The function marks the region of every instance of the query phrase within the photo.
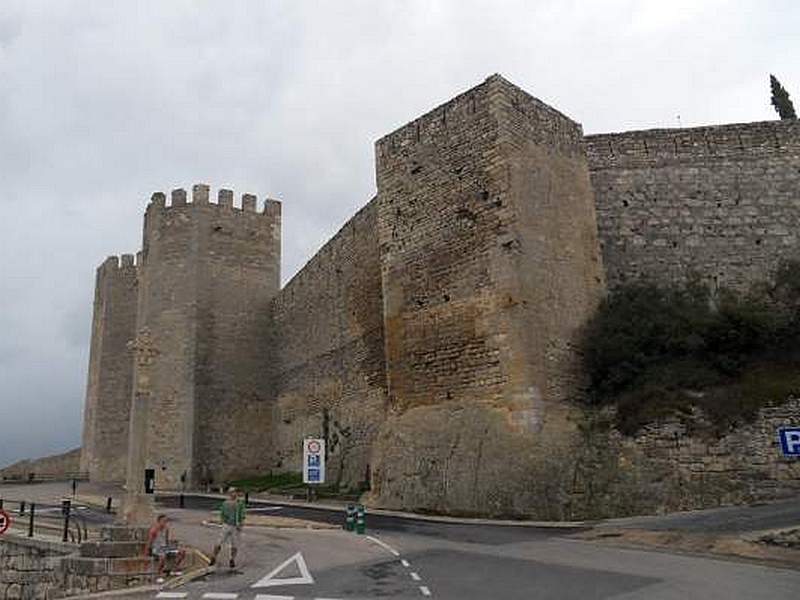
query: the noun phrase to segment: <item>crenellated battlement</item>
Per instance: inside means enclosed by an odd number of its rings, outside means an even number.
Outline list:
[[[247,213],[256,213],[274,217],[280,215],[280,201],[268,197],[260,204],[256,195],[249,193],[243,193],[237,203],[234,198],[233,190],[223,188],[218,190],[216,203],[211,201],[210,185],[200,183],[192,185],[191,199],[184,188],[176,188],[171,191],[168,202],[166,193],[159,191],[152,193],[148,209],[154,208],[169,209],[177,208],[182,209],[189,207],[215,207],[222,209]]]
[[[115,274],[120,272],[138,268],[141,263],[141,252],[137,252],[136,255],[128,253],[119,255],[113,255],[106,258],[98,268],[98,271],[101,271],[106,274]]]

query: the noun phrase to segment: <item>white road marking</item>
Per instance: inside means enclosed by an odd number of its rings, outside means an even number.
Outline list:
[[[251,586],[254,588],[282,585],[314,584],[314,580],[303,557],[301,552],[298,552],[289,558],[260,580]],[[296,563],[301,575],[300,577],[294,577],[275,579],[274,576],[293,563]]]
[[[186,592],[161,592],[156,595],[156,598],[169,599],[175,599],[186,598],[189,594]]]
[[[401,563],[403,567],[408,568],[410,567],[410,563],[406,560],[405,559],[401,559]]]
[[[420,581],[421,579],[421,577],[415,572],[411,572],[410,574],[411,578],[415,581]]]
[[[431,593],[428,587],[424,586],[420,586],[420,588],[419,588],[421,592],[424,596],[431,596]]]
[[[221,528],[222,524],[215,522],[205,520],[201,522],[204,526]]]
[[[211,592],[203,594],[202,598],[205,598],[209,600],[235,600],[239,597],[237,593],[222,593]]]
[[[294,596],[277,595],[273,595],[259,594],[255,596],[255,600],[294,600]]]
[[[396,550],[381,540],[372,536],[367,535],[366,538],[382,547],[388,551],[395,556],[400,556],[400,553]]]

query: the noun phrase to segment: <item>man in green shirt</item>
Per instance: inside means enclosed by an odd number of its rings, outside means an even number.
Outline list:
[[[227,543],[230,545],[230,558],[229,565],[231,569],[235,569],[235,561],[238,550],[238,543],[245,517],[245,503],[239,496],[238,491],[234,488],[229,488],[228,493],[228,498],[220,505],[220,520],[222,527],[222,532],[218,543],[214,547],[211,559],[211,565],[216,564],[217,557],[223,546]]]

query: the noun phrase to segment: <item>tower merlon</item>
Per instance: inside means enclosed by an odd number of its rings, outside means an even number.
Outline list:
[[[171,204],[173,207],[178,206],[182,206],[186,205],[187,201],[187,194],[184,188],[178,188],[171,191]]]
[[[220,189],[218,192],[218,205],[223,207],[233,208],[233,202],[234,198],[233,191],[229,189]]]
[[[150,203],[154,205],[164,207],[166,204],[166,195],[162,192],[155,192],[151,195],[151,199]]]
[[[122,254],[121,257],[121,263],[120,265],[122,268],[127,267],[134,267],[135,263],[134,254]]]
[[[248,212],[256,212],[256,207],[257,197],[252,194],[244,193],[241,198],[242,202],[242,210]]]
[[[200,183],[198,184],[194,184],[192,188],[192,202],[195,204],[209,204],[209,199],[210,187],[206,184]]]
[[[267,198],[264,205],[263,212],[265,215],[272,216],[281,216],[281,201],[271,198]]]

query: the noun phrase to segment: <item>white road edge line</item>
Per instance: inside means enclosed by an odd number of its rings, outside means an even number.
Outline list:
[[[405,559],[401,559],[401,561],[400,561],[403,567],[408,568],[410,567],[410,563],[406,560]]]
[[[421,592],[424,596],[431,596],[431,593],[428,587],[424,586],[420,586],[420,588],[419,588]]]
[[[382,547],[388,551],[395,556],[398,557],[400,556],[400,553],[396,550],[381,540],[372,536],[367,535],[366,538]]]
[[[207,592],[203,594],[202,598],[210,600],[236,600],[238,597],[238,593]]]
[[[421,581],[421,577],[415,572],[411,572],[410,574],[411,578],[415,581]]]
[[[161,592],[156,595],[156,598],[167,599],[177,599],[186,598],[189,594],[186,592]]]
[[[294,600],[294,596],[276,595],[260,594],[255,595],[255,600]]]

